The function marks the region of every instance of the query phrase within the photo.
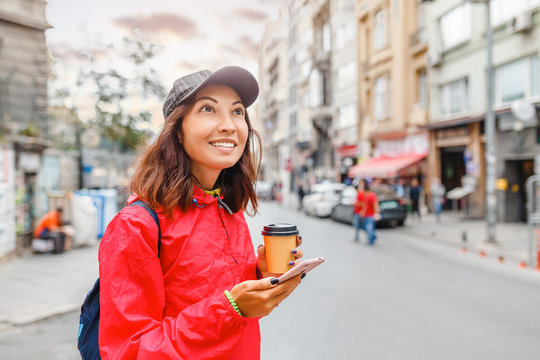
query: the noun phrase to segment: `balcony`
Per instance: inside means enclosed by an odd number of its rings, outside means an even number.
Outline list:
[[[423,27],[422,27],[410,35],[409,42],[410,51],[411,51],[413,55],[415,55],[420,52],[426,49],[427,47],[427,33],[425,28]]]
[[[325,51],[321,49],[318,49],[314,51],[313,58],[313,66],[323,70],[328,70],[330,67],[331,52]]]

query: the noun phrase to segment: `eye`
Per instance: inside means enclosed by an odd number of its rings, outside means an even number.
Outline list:
[[[212,112],[213,110],[213,108],[212,107],[208,105],[204,105],[201,109],[202,112]]]
[[[243,116],[244,114],[244,109],[242,108],[238,108],[234,110],[233,113],[233,114]]]

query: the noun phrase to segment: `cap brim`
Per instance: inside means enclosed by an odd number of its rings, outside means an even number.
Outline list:
[[[208,77],[207,79],[194,89],[185,97],[190,96],[205,86],[211,84],[220,84],[228,86],[235,90],[242,101],[243,105],[247,108],[257,99],[259,92],[259,87],[256,79],[251,73],[243,68],[236,66],[227,66],[218,70]]]

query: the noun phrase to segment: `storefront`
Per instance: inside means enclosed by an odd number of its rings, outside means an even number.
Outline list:
[[[348,172],[349,177],[362,178],[374,178],[387,179],[400,177],[409,180],[415,177],[421,181],[426,173],[426,164],[425,159],[428,153],[429,145],[427,133],[420,133],[397,139],[384,139],[376,140],[372,157],[350,168]]]
[[[425,188],[429,199],[429,186],[435,177],[439,178],[448,192],[453,190],[461,195],[454,199],[445,203],[444,208],[463,211],[467,217],[482,217],[484,213],[484,162],[483,125],[482,118],[469,118],[455,121],[433,123],[428,126],[430,130],[430,148],[428,158],[428,175]]]
[[[526,194],[525,183],[528,177],[535,173],[535,160],[540,152],[540,139],[538,135],[539,124],[537,115],[527,121],[520,121],[509,111],[497,115],[497,164],[499,184],[497,193],[499,207],[498,218],[503,221],[514,222],[526,222]]]

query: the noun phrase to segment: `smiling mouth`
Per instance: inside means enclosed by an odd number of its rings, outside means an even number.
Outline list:
[[[234,143],[226,142],[217,142],[213,143],[210,143],[212,146],[217,147],[234,148],[236,145]]]

